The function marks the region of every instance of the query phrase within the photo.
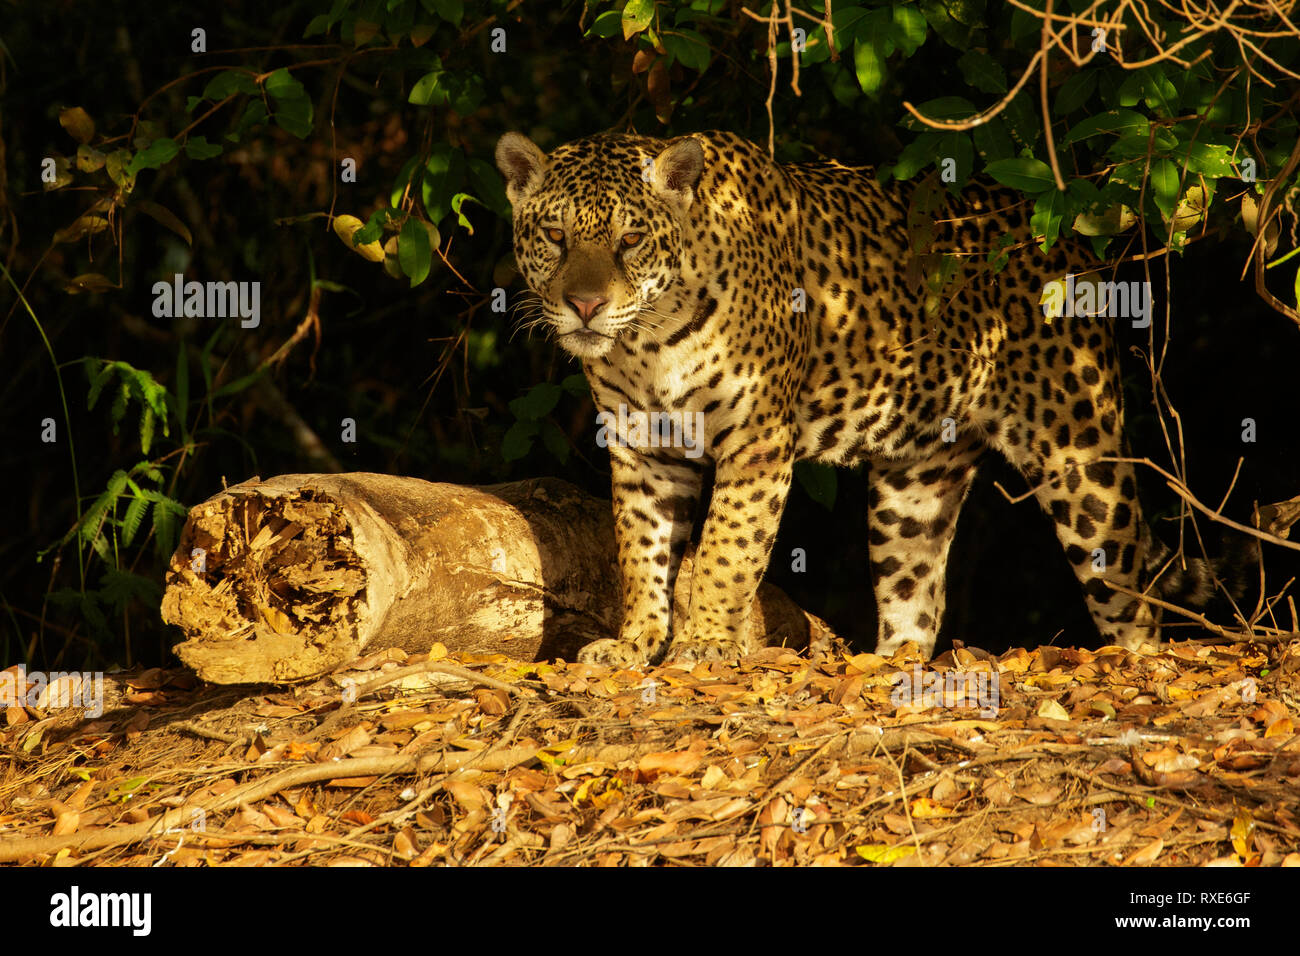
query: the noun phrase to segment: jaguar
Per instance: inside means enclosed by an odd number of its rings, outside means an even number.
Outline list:
[[[1174,563],[1142,519],[1134,468],[1125,455],[1116,319],[1099,310],[1052,309],[1043,302],[1098,264],[1086,246],[1062,240],[1043,253],[1023,195],[975,181],[951,194],[937,178],[885,183],[871,170],[824,161],[783,164],[735,133],[707,132],[666,139],[611,132],[580,139],[546,153],[522,133],[506,133],[495,151],[512,209],[515,258],[540,324],[581,364],[604,422],[625,422],[695,416],[703,427],[692,456],[681,443],[618,432],[608,442],[623,609],[618,637],[596,640],[578,652],[581,661],[633,668],[664,661],[736,659],[750,651],[747,620],[772,551],[797,461],[868,465],[869,561],[878,613],[877,653],[892,654],[909,642],[931,657],[944,612],[948,556],[960,512],[982,456],[999,452],[1022,474],[1051,521],[1102,638],[1130,649],[1159,640],[1160,609],[1147,596],[1202,598],[1214,578],[1206,562]],[[673,588],[708,478],[712,478],[683,619],[673,620]]]

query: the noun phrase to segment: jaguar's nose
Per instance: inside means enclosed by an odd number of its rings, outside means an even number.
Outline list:
[[[569,295],[566,300],[582,320],[584,324],[588,324],[609,301],[607,297],[601,296],[594,296],[588,297]]]

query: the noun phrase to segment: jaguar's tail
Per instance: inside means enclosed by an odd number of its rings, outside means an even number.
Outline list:
[[[1179,557],[1174,550],[1144,527],[1145,560],[1144,565],[1148,582],[1154,580],[1153,594],[1165,601],[1186,608],[1204,608],[1225,589],[1233,601],[1241,601],[1257,578],[1260,549],[1258,538],[1231,530],[1224,535],[1222,554],[1217,558]]]

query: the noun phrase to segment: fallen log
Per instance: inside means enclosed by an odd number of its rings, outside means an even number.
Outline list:
[[[617,634],[621,601],[610,505],[558,479],[538,479],[484,487],[469,487],[379,474],[353,473],[337,475],[284,475],[264,481],[255,478],[225,490],[191,509],[168,572],[161,615],[186,636],[175,652],[205,680],[216,683],[290,682],[317,677],[369,652],[392,646],[420,654],[440,642],[453,653],[502,654],[520,660],[573,659],[583,644]],[[750,626],[758,644],[824,648],[832,635],[826,624],[799,609],[778,589],[764,583]],[[690,559],[679,576],[676,598],[679,612],[689,591]]]

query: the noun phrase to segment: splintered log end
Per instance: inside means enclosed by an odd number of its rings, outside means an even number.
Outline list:
[[[292,496],[259,486],[256,479],[229,489],[193,509],[169,568],[162,611],[164,620],[179,627],[188,639],[175,649],[180,659],[206,679],[215,683],[286,682],[318,675],[351,660],[360,652],[357,623],[366,613],[367,571],[354,546],[353,535],[339,502],[329,494],[314,495],[305,489]]]

